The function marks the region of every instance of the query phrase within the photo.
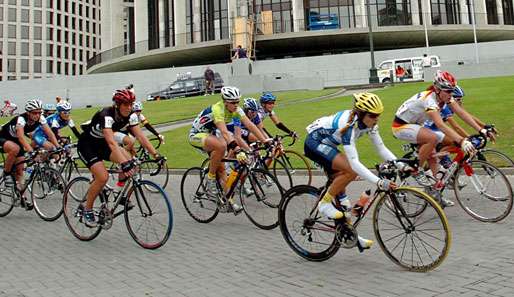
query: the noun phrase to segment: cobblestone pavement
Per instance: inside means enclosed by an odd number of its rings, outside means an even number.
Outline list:
[[[501,223],[488,224],[475,221],[456,206],[447,210],[453,233],[453,241],[449,256],[439,268],[429,273],[415,273],[404,271],[389,260],[377,245],[361,254],[356,250],[342,250],[332,259],[321,263],[307,262],[292,252],[283,239],[278,229],[270,231],[259,230],[243,215],[236,216],[221,214],[210,224],[198,224],[188,216],[180,200],[179,176],[174,176],[167,190],[173,201],[175,223],[171,239],[161,249],[150,251],[141,248],[130,238],[122,219],[118,219],[112,229],[103,233],[92,242],[80,242],[71,235],[62,218],[52,223],[42,222],[34,212],[26,212],[17,208],[8,216],[0,219],[0,296],[237,296],[265,297],[284,296],[514,296],[514,224],[512,215]],[[361,226],[359,234],[373,238],[369,218]],[[348,192],[354,197],[365,187],[364,182],[355,182]]]

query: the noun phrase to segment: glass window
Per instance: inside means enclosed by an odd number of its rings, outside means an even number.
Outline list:
[[[69,49],[68,47],[64,47],[64,57],[65,59],[69,59]]]
[[[21,26],[21,39],[29,39],[29,26]]]
[[[69,75],[69,63],[66,62],[64,65],[65,65],[64,71],[65,69],[65,75]]]
[[[380,70],[387,70],[392,69],[392,62],[386,62],[388,63],[384,63],[380,65]]]
[[[57,31],[57,42],[61,42],[61,32],[62,32],[59,28]]]
[[[11,55],[16,55],[16,42],[8,42],[8,54]]]
[[[22,43],[21,44],[21,55],[24,56],[29,56],[29,43],[25,42],[24,42]]]
[[[46,65],[46,72],[49,73],[53,73],[53,61],[51,60],[47,60]]]
[[[42,7],[42,0],[34,0],[34,6],[37,7]]]
[[[8,25],[8,38],[16,38],[16,25]]]
[[[30,13],[29,15],[29,10],[27,9],[22,9],[21,12],[21,22],[26,23],[30,22],[29,21]]]
[[[8,59],[8,63],[7,68],[8,68],[8,72],[16,72],[16,60],[14,59]]]
[[[61,10],[61,0],[56,0],[57,4],[56,8],[58,9],[56,10]]]
[[[68,12],[69,8],[69,0],[65,0],[64,5],[65,3],[64,8],[65,12]]]
[[[61,26],[61,14],[57,13],[56,16],[56,22],[57,26]]]
[[[53,8],[53,1],[55,0],[46,0],[47,5],[45,6],[48,8]]]
[[[37,40],[42,40],[42,27],[33,27],[34,30],[33,31],[34,39]]]
[[[3,11],[4,11],[2,6],[1,8],[0,6],[0,21],[3,21]]]
[[[41,56],[42,54],[42,45],[39,43],[34,43],[33,46],[33,52],[34,56]]]
[[[52,57],[53,55],[53,44],[47,44],[46,47],[46,56],[48,57]]]
[[[0,24],[0,38],[3,38],[3,24]],[[1,45],[0,48],[0,52],[2,48],[2,47]],[[0,65],[2,64],[1,62]],[[0,73],[1,75],[1,70]]]
[[[62,46],[58,45],[56,51],[57,49],[57,57],[60,58],[61,58],[61,47]]]
[[[431,10],[432,24],[436,25],[441,24],[461,24],[459,0],[431,0]]]
[[[46,40],[53,40],[53,33],[54,29],[52,28],[47,28],[46,36]]]
[[[29,60],[27,59],[22,59],[20,60],[20,64],[21,72],[24,73],[28,73],[29,71]]]
[[[9,8],[8,11],[8,21],[11,22],[15,22],[17,21],[16,12],[17,14],[16,8]]]
[[[46,23],[49,24],[53,24],[53,12],[47,11]]]
[[[71,20],[71,27],[73,30],[76,29],[76,23],[75,25],[76,20],[75,17],[72,17]]]
[[[34,10],[33,15],[34,23],[39,24],[43,23],[42,22],[42,12],[39,10]]]
[[[18,4],[17,3],[17,1],[15,0],[9,0],[9,4],[14,5]]]
[[[35,73],[41,73],[41,60],[34,60],[33,71]]]
[[[29,0],[21,0],[21,4],[24,6],[29,6]]]
[[[62,63],[61,62],[57,62],[57,69],[56,70],[57,74],[61,74],[61,67]]]

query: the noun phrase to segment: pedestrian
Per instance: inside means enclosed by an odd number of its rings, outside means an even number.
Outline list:
[[[405,75],[405,69],[399,65],[398,65],[395,71],[396,73],[396,77],[402,82],[403,82]]]
[[[238,59],[247,58],[247,54],[246,49],[242,48],[241,44],[240,46],[239,44],[235,51],[234,56],[233,55],[232,60]]]
[[[205,85],[205,91],[204,96],[207,96],[209,91],[212,96],[214,93],[214,82],[215,76],[213,71],[208,65],[204,73]]]
[[[58,96],[55,98],[56,102],[56,103],[60,103],[62,100],[62,98]]]

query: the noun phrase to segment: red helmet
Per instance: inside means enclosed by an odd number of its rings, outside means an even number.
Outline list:
[[[126,89],[122,90],[116,90],[116,91],[113,96],[113,100],[116,104],[129,103],[134,103],[136,98],[134,94],[130,91]]]
[[[456,88],[457,82],[454,76],[448,72],[446,71],[442,71],[438,70],[435,75],[434,80],[434,85],[438,88],[442,90],[445,90],[452,91]]]

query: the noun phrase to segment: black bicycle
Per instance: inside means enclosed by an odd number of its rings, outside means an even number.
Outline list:
[[[66,184],[59,171],[49,167],[45,161],[49,155],[60,153],[67,148],[60,148],[51,152],[41,149],[36,150],[30,154],[28,158],[13,165],[13,172],[15,172],[17,166],[21,166],[25,164],[30,172],[28,178],[20,188],[16,187],[15,177],[4,174],[0,177],[0,217],[8,215],[15,206],[20,206],[30,210],[33,208],[40,218],[46,221],[55,221],[60,217],[63,211],[62,197]],[[31,203],[26,201],[25,193],[30,191],[30,197]]]
[[[240,164],[236,159],[223,159],[222,162],[228,162],[234,165],[234,169],[237,174],[234,181],[225,194],[224,187],[217,180],[217,194],[208,192],[206,187],[208,167],[194,167],[187,170],[182,177],[181,186],[181,193],[182,201],[187,212],[192,218],[201,223],[208,223],[215,219],[219,212],[238,214],[232,209],[230,201],[233,201],[236,192],[238,192],[240,201],[246,215],[253,224],[262,229],[270,230],[278,226],[277,210],[282,196],[283,190],[277,180],[269,171],[259,168],[253,168],[252,162]]]
[[[65,191],[63,199],[65,221],[72,234],[81,241],[90,241],[97,237],[101,231],[110,229],[115,218],[122,214],[124,215],[126,226],[131,237],[142,247],[148,249],[156,249],[164,245],[170,237],[173,225],[173,218],[172,205],[165,191],[157,184],[148,180],[143,180],[139,174],[135,174],[125,182],[125,186],[120,191],[114,191],[110,186],[106,185],[95,201],[93,211],[98,218],[99,222],[97,227],[91,228],[85,225],[83,215],[83,206],[86,201],[86,195],[92,179],[82,176],[77,177],[70,181]],[[117,170],[108,170],[113,175],[121,172]],[[136,159],[132,161],[138,166],[140,162]],[[122,210],[117,210],[121,206]]]

